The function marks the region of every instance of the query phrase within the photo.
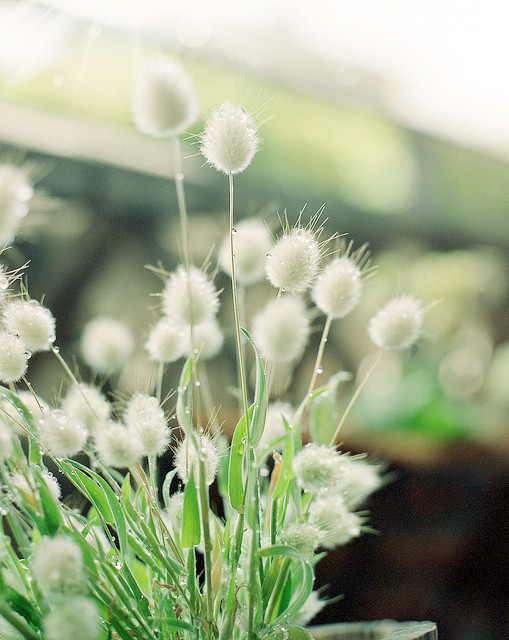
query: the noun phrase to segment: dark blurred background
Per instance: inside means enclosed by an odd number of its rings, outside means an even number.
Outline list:
[[[509,339],[508,300],[509,190],[506,55],[502,2],[475,3],[403,2],[248,2],[189,3],[179,9],[156,2],[28,2],[0,0],[0,161],[30,168],[37,191],[15,244],[2,258],[13,269],[30,260],[27,279],[32,298],[42,298],[57,318],[57,343],[70,363],[80,362],[75,350],[84,323],[99,314],[124,320],[139,340],[134,362],[110,387],[120,393],[148,387],[154,375],[143,351],[144,340],[157,315],[155,297],[162,284],[144,265],[162,263],[169,271],[179,263],[179,238],[171,143],[142,137],[130,123],[129,93],[134,67],[147,52],[163,50],[178,56],[194,78],[204,117],[212,107],[229,98],[257,114],[263,146],[248,171],[235,179],[236,219],[258,215],[277,233],[285,213],[292,223],[305,206],[304,221],[324,204],[325,236],[339,232],[359,245],[368,241],[379,272],[367,283],[361,304],[351,318],[334,324],[324,361],[322,380],[343,368],[362,376],[371,351],[363,328],[373,311],[388,298],[402,291],[419,295],[429,305],[424,337],[409,355],[388,355],[374,373],[344,428],[342,448],[384,460],[393,480],[370,499],[370,525],[377,530],[332,553],[317,566],[317,580],[324,597],[344,596],[319,613],[315,623],[388,618],[437,621],[441,640],[502,639],[508,636]],[[198,157],[195,136],[204,126],[201,120],[183,141],[192,252],[199,265],[227,231],[227,183]],[[236,401],[227,388],[235,383],[234,348],[228,334],[224,351],[210,363],[215,401],[227,432],[233,430]],[[59,365],[46,355],[33,356],[29,376],[36,391],[47,401],[61,394]],[[318,330],[292,382],[279,388],[280,398],[296,402],[305,390],[319,339]],[[248,309],[255,309],[269,288],[261,284],[248,293]],[[353,385],[340,388],[339,406],[345,406]],[[228,296],[222,296],[221,320],[230,318]],[[166,374],[168,388],[178,379],[178,364]],[[216,275],[217,288],[229,286],[225,274]]]

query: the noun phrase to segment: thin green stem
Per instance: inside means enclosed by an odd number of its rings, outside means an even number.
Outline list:
[[[191,261],[188,222],[187,208],[186,204],[184,188],[184,174],[182,170],[181,144],[179,138],[175,137],[173,142],[174,154],[174,179],[177,197],[177,203],[180,221],[182,251],[184,266],[189,273]]]
[[[313,370],[313,372],[309,387],[305,396],[309,396],[313,391],[316,383],[317,377],[321,371],[321,364],[323,356],[325,345],[327,341],[331,325],[332,320],[331,316],[327,316],[327,319],[323,330],[321,339],[316,359]]]
[[[235,271],[234,240],[234,218],[233,195],[233,174],[229,173],[229,223],[230,245],[231,269],[232,292],[237,345],[238,360],[239,366],[244,412],[246,419],[246,426],[247,446],[250,446],[251,436],[248,421],[248,410],[247,387],[245,375],[243,352],[239,316],[239,308],[237,296],[237,289]]]
[[[206,593],[206,610],[207,632],[207,638],[211,639],[214,621],[213,610],[212,575],[212,545],[210,532],[209,513],[208,486],[206,482],[205,462],[200,458],[199,465],[199,484],[200,508],[204,546],[205,583]]]
[[[329,446],[333,446],[336,442],[339,432],[359,395],[367,382],[379,360],[384,349],[380,349],[376,355],[372,364],[365,375],[352,396],[338,424],[330,442]]]

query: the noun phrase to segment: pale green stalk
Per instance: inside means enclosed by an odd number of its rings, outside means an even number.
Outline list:
[[[313,391],[315,387],[317,377],[320,371],[325,345],[327,341],[331,325],[332,320],[331,316],[327,316],[327,319],[323,330],[321,339],[316,359],[314,366],[311,380],[305,397],[309,397]]]
[[[205,475],[206,475],[204,462],[200,457],[199,462],[199,485],[200,507],[204,545],[205,584],[206,594],[206,610],[207,632],[207,638],[212,638],[212,629],[214,622],[212,582],[212,545],[210,532],[209,511],[208,488]]]
[[[367,382],[379,360],[384,349],[380,349],[376,355],[372,364],[368,370],[366,374],[358,386],[348,404],[341,418],[331,439],[329,446],[334,446],[340,430],[350,412],[350,411],[362,390]]]

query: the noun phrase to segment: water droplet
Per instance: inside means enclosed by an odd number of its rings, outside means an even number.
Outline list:
[[[200,387],[201,386],[201,382],[197,380],[195,383],[196,388],[197,387]]]
[[[175,180],[179,181],[183,181],[184,179],[184,173],[180,172],[177,172],[175,176]]]
[[[234,226],[232,229],[232,234],[235,235],[239,232],[237,230]]]
[[[268,477],[269,475],[269,470],[265,467],[260,470],[260,475],[263,477]]]
[[[59,353],[60,350],[58,346],[53,346],[53,350],[55,353]]]
[[[317,367],[315,370],[317,374],[322,374],[323,372],[323,368],[321,367]]]

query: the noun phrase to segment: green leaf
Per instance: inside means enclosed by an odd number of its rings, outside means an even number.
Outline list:
[[[61,524],[61,512],[59,506],[58,500],[55,500],[45,481],[39,468],[33,465],[32,470],[33,474],[36,481],[44,516],[44,520],[46,525],[47,532],[51,537],[57,532]]]
[[[0,386],[0,398],[2,397],[10,402],[21,416],[25,424],[20,423],[20,427],[25,428],[30,436],[29,441],[29,459],[30,463],[40,466],[41,462],[40,444],[35,436],[38,432],[35,420],[31,412],[19,398],[17,395],[8,389]]]
[[[311,438],[315,443],[328,446],[334,433],[338,421],[336,415],[336,401],[337,391],[340,384],[349,380],[351,376],[348,372],[341,371],[330,378],[326,385],[319,389],[319,395],[315,396],[311,403],[311,411],[310,430]]]
[[[292,436],[292,429],[284,416],[282,416],[285,427],[285,434],[283,455],[283,459],[280,473],[273,492],[272,497],[274,500],[278,499],[284,495],[290,481],[294,476],[292,465],[292,463],[294,452],[294,440]]]
[[[309,561],[306,560],[298,550],[291,546],[279,545],[274,545],[260,549],[258,553],[262,557],[266,557],[285,556],[297,561],[301,564],[296,566],[302,571],[301,579],[294,581],[298,588],[296,594],[291,600],[289,604],[271,623],[273,626],[277,626],[286,619],[291,619],[298,614],[312,591],[314,579],[313,569]]]
[[[234,509],[240,513],[244,512],[244,486],[242,470],[244,454],[246,447],[246,422],[244,414],[239,421],[234,432],[230,449],[230,455],[228,473],[228,493],[231,505]],[[251,419],[253,406],[248,409],[248,419]]]
[[[197,493],[194,477],[193,469],[191,469],[190,476],[186,485],[184,493],[182,534],[181,541],[182,547],[193,547],[199,544],[201,536],[200,517]]]
[[[250,446],[256,447],[262,436],[265,424],[268,400],[268,394],[263,359],[256,345],[247,330],[240,328],[251,344],[255,353],[256,371],[255,393],[252,416],[250,421],[249,434]]]
[[[287,627],[287,640],[313,640],[313,636],[311,634],[308,630],[302,627],[295,625],[291,625]]]

